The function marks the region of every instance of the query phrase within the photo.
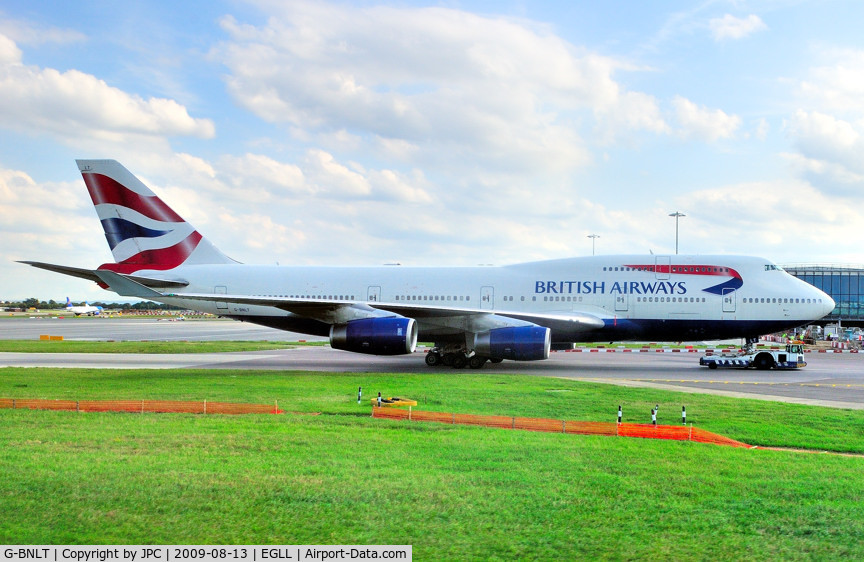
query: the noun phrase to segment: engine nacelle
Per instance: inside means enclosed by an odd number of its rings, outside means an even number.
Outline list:
[[[526,326],[524,327],[510,327],[496,329],[476,335],[474,351],[477,355],[498,359],[525,361],[548,359],[551,345],[551,331],[547,328],[536,326]]]
[[[416,348],[418,333],[417,325],[414,319],[399,317],[388,317],[384,318],[370,318],[351,321],[345,324],[335,324],[330,327],[330,344],[332,348],[360,353],[378,355],[396,355],[412,353]]]

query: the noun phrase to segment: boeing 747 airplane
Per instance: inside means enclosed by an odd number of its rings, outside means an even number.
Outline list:
[[[434,342],[434,348],[425,355],[426,364],[479,368],[487,361],[547,359],[551,350],[590,341],[686,341],[757,336],[790,329],[823,317],[835,307],[831,297],[763,258],[728,255],[616,255],[548,260],[497,267],[302,267],[244,265],[226,256],[117,161],[111,160],[77,160],[115,261],[90,269],[28,261],[22,262],[36,267],[90,280],[120,295],[141,298],[305,334],[329,336],[332,348],[367,354],[394,355],[413,353],[418,341]]]

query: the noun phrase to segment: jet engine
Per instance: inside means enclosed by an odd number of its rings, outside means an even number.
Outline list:
[[[549,358],[551,343],[551,331],[547,328],[536,326],[525,326],[523,327],[510,327],[491,330],[476,335],[474,350],[476,354],[494,359],[504,359],[522,361],[541,360]]]
[[[399,317],[388,317],[384,318],[369,318],[356,320],[343,324],[335,324],[330,327],[330,344],[332,348],[360,353],[378,355],[398,355],[412,353],[416,348],[418,333],[417,325],[414,319]]]

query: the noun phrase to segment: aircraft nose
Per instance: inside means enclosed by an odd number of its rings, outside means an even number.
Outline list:
[[[835,301],[830,296],[823,292],[822,293],[822,316],[830,314],[834,309],[836,305]]]

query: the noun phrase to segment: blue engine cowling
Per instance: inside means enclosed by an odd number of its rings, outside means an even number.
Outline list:
[[[548,359],[551,345],[551,331],[547,328],[536,326],[526,326],[524,327],[512,327],[496,329],[476,335],[474,351],[477,355],[498,359],[525,361]]]
[[[396,355],[412,353],[416,347],[418,332],[416,323],[413,319],[400,317],[388,317],[386,318],[372,318],[356,320],[343,324],[332,325],[330,331],[330,344],[332,348],[360,353],[378,355]]]

